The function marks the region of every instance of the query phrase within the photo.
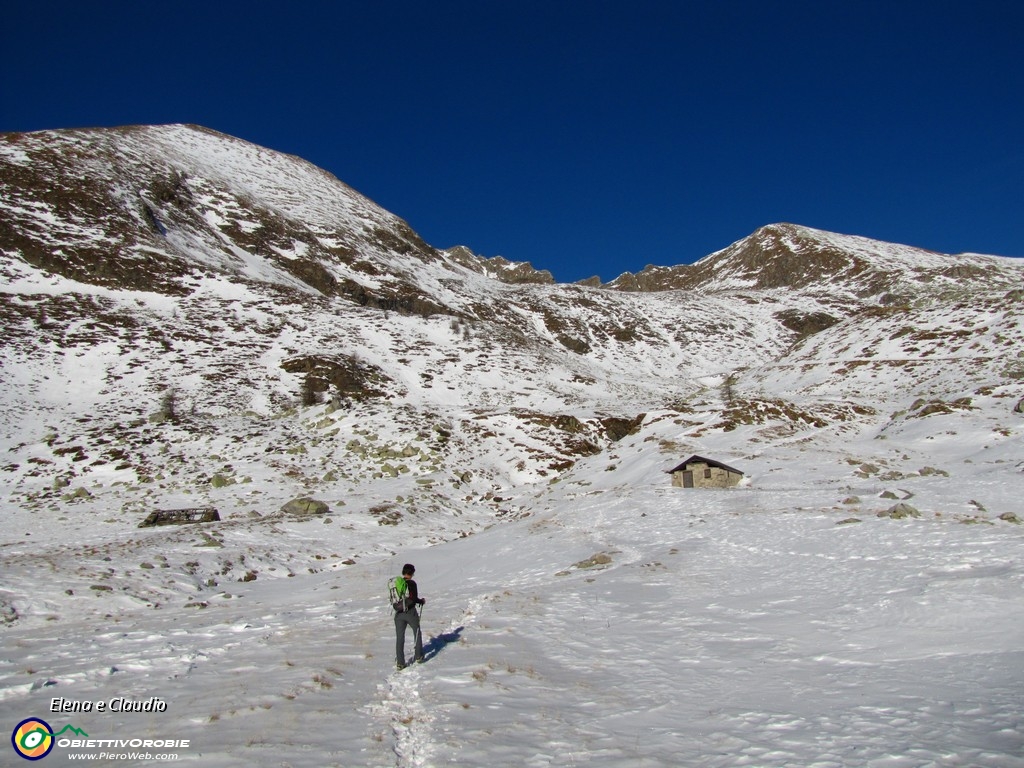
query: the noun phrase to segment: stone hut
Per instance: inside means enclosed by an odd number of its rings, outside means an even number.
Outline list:
[[[170,525],[192,524],[221,521],[218,511],[212,507],[202,507],[200,508],[192,508],[168,510],[162,510],[153,512],[140,523],[137,527],[148,527]]]
[[[740,482],[744,475],[741,471],[720,462],[699,456],[693,455],[674,468],[668,471],[672,478],[672,486],[677,487],[687,488],[700,487],[724,488],[735,486]]]

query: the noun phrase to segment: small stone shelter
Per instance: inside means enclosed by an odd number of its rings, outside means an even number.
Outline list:
[[[674,468],[667,471],[672,476],[672,485],[676,487],[689,488],[700,487],[723,488],[735,486],[741,481],[744,476],[743,472],[720,462],[697,455],[693,455]]]
[[[191,508],[168,510],[160,510],[153,512],[140,523],[138,527],[148,527],[170,525],[192,524],[221,521],[218,511],[212,507],[201,507],[199,508]]]

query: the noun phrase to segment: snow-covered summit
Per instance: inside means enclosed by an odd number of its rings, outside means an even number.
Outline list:
[[[862,299],[892,303],[912,301],[919,295],[948,287],[954,289],[960,280],[990,281],[995,286],[1010,288],[1019,285],[1019,261],[1006,257],[971,254],[949,255],[912,247],[783,223],[765,226],[741,240],[690,265],[671,267],[650,266],[636,275],[626,273],[611,283],[610,287],[632,290],[663,290],[673,288],[724,290],[754,288],[794,288],[852,295]]]

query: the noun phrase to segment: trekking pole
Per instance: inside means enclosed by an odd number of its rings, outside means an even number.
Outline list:
[[[422,648],[423,643],[422,638],[422,616],[425,605],[421,603],[418,607],[413,609],[417,611],[418,619],[416,633],[419,647]],[[425,657],[422,655],[418,657],[418,661],[422,663]]]

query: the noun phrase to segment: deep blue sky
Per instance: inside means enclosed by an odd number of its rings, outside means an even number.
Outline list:
[[[884,0],[733,1],[471,0],[397,0],[101,2],[9,2],[0,19],[0,131],[173,122],[195,123],[307,158],[409,222],[433,246],[467,245],[479,253],[533,263],[566,281],[693,261],[771,222],[784,221],[944,251],[1024,256],[1024,3],[1014,0]]]

